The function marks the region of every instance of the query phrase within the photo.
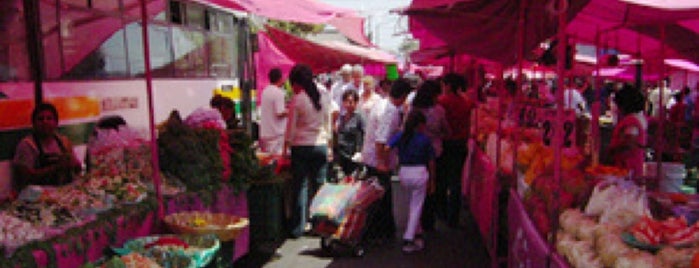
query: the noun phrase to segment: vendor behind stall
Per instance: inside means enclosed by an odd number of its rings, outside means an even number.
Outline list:
[[[641,176],[645,157],[648,123],[646,118],[643,113],[645,101],[643,96],[639,90],[626,83],[614,96],[614,101],[619,110],[621,119],[614,129],[609,150],[611,159],[614,165],[633,171],[633,176]]]
[[[69,183],[73,180],[73,175],[81,170],[81,164],[74,154],[72,145],[67,137],[57,133],[58,119],[58,113],[56,109],[52,104],[46,103],[40,103],[35,108],[32,113],[31,117],[33,129],[31,134],[21,140],[17,146],[13,161],[14,172],[13,186],[14,184],[14,190],[18,192],[28,185],[61,185]]]

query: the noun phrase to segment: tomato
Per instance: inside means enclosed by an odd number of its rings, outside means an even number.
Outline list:
[[[691,266],[693,268],[699,268],[699,253],[695,253],[693,256]]]

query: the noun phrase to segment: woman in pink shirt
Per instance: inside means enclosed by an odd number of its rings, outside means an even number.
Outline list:
[[[290,237],[299,238],[304,232],[308,217],[308,198],[310,181],[310,192],[314,194],[327,177],[328,156],[332,155],[328,147],[331,136],[330,121],[330,98],[328,92],[313,80],[313,74],[309,66],[297,64],[290,71],[289,78],[294,94],[291,101],[283,154],[286,154],[286,148],[291,148],[291,162],[293,178],[291,183],[292,195],[297,195],[292,202],[292,213],[290,221]]]
[[[643,114],[645,99],[639,90],[626,83],[615,95],[614,100],[621,114],[621,119],[614,129],[612,135],[610,146],[610,154],[614,165],[623,168],[633,171],[633,176],[641,176],[645,157],[645,150],[647,139],[647,133],[648,123],[644,114]]]

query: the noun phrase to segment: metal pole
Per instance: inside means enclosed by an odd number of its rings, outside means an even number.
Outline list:
[[[144,74],[146,85],[147,94],[149,127],[150,135],[150,144],[151,158],[153,177],[153,181],[155,188],[158,204],[163,204],[161,189],[161,183],[159,171],[160,171],[159,165],[157,141],[156,140],[157,135],[156,131],[154,115],[154,104],[152,80],[149,43],[148,24],[147,0],[140,0],[141,8],[141,17],[144,60]],[[159,205],[157,215],[160,220],[164,217],[164,206]]]
[[[596,75],[594,76],[592,85],[594,92],[594,97],[592,107],[591,129],[589,139],[590,150],[592,157],[592,166],[599,164],[600,136],[599,117],[601,116],[601,97],[603,84],[600,77],[602,55],[601,54],[600,43],[601,35],[598,26],[597,28],[595,38],[596,62],[595,67],[596,71]]]
[[[661,25],[660,28],[660,63],[660,76],[659,99],[658,103],[659,113],[658,128],[655,140],[657,141],[656,143],[657,171],[656,175],[658,180],[663,180],[664,178],[662,164],[663,159],[662,158],[665,135],[665,122],[666,118],[665,113],[664,96],[666,88],[664,84],[665,68],[664,62],[665,56],[665,37],[666,39],[665,25]]]
[[[36,104],[43,102],[44,61],[43,56],[41,25],[39,1],[27,0],[23,0],[24,5],[25,29],[27,37],[26,41],[27,49],[27,54],[29,55],[30,71],[34,85],[34,100]],[[57,6],[56,8],[61,8]]]
[[[556,106],[556,119],[553,123],[553,136],[552,143],[554,158],[553,166],[554,172],[554,182],[553,196],[560,196],[560,190],[562,172],[561,165],[563,138],[564,97],[565,83],[564,84],[566,65],[567,43],[566,31],[567,21],[567,6],[568,2],[565,0],[558,0],[560,11],[558,15],[558,30],[557,37],[558,41],[557,54],[557,75]],[[552,234],[549,240],[549,248],[553,250],[556,239],[558,226],[559,202],[553,202],[553,206],[550,212],[550,217],[552,225]],[[550,268],[551,262],[551,257],[550,254],[547,263]]]

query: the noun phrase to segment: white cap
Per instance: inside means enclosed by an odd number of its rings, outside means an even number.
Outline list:
[[[362,65],[357,64],[352,67],[351,66],[351,71],[355,73],[363,74],[364,73],[364,69]]]
[[[352,70],[352,66],[349,64],[345,64],[341,67],[340,72],[341,73],[345,73],[349,74]]]

